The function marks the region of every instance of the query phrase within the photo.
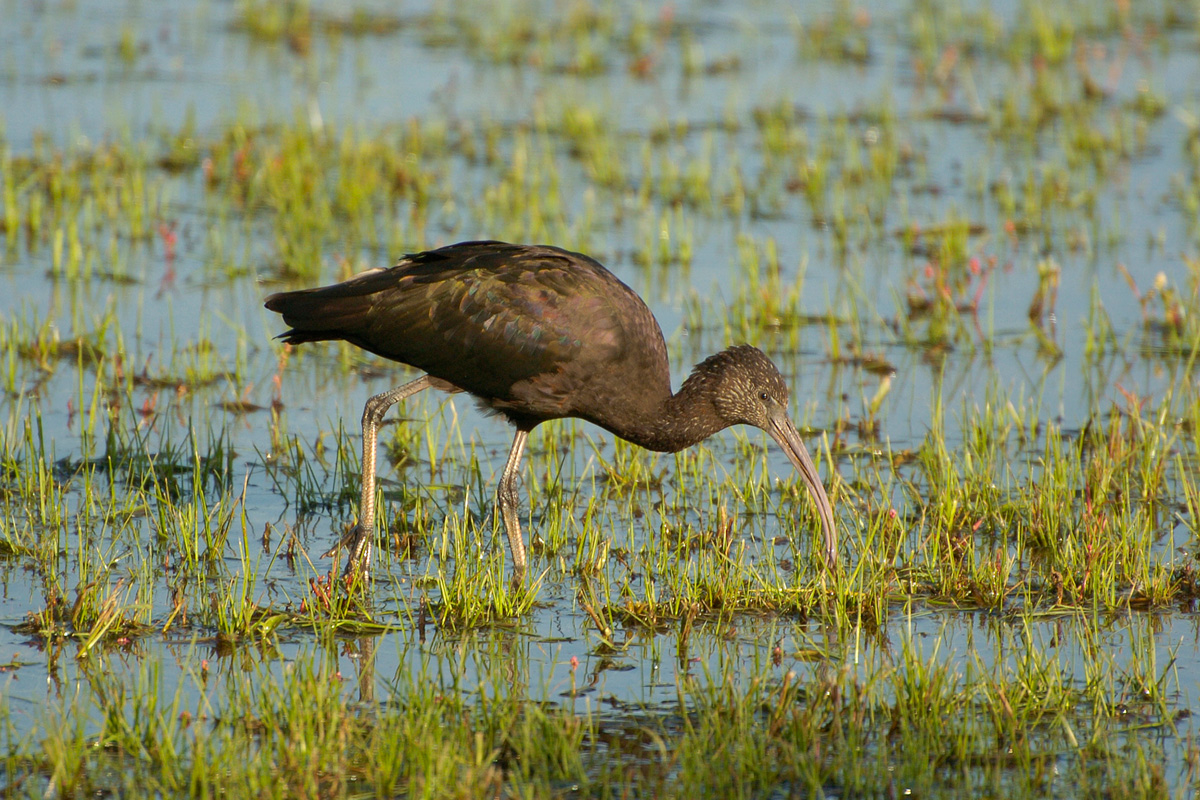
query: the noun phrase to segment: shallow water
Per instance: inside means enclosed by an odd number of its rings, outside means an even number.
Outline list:
[[[648,300],[671,346],[676,384],[703,355],[745,334],[714,313],[752,286],[738,236],[778,243],[783,289],[799,286],[799,310],[815,317],[835,315],[842,344],[854,340],[895,367],[891,393],[879,410],[879,438],[831,432],[837,419],[862,420],[880,379],[855,363],[837,363],[825,324],[757,326],[753,334],[792,381],[794,417],[839,444],[842,474],[880,449],[915,450],[936,425],[929,398],[942,397],[947,443],[962,444],[964,414],[997,398],[1014,399],[1017,414],[1075,430],[1133,396],[1159,399],[1189,380],[1187,360],[1162,344],[1120,267],[1144,293],[1162,272],[1173,286],[1187,285],[1181,254],[1197,255],[1196,225],[1168,187],[1187,176],[1184,142],[1198,72],[1194,30],[1174,29],[1135,54],[1117,34],[1096,33],[1093,57],[1114,108],[1137,100],[1149,87],[1175,112],[1136,129],[1101,131],[1130,138],[1126,154],[1070,191],[1045,242],[1008,236],[992,186],[1042,180],[1061,146],[1052,133],[989,139],[986,124],[959,124],[940,115],[990,107],[1012,78],[997,60],[981,54],[969,82],[937,93],[913,73],[913,10],[899,1],[870,12],[866,63],[803,57],[788,3],[690,3],[622,9],[617,18],[673,16],[687,26],[708,69],[687,76],[678,47],[663,47],[649,79],[635,78],[621,50],[604,51],[611,65],[597,77],[488,59],[464,45],[433,42],[443,4],[405,3],[398,30],[384,35],[315,37],[309,60],[235,29],[233,3],[21,3],[7,1],[0,36],[0,120],[11,157],[48,147],[83,150],[102,142],[149,142],[191,124],[198,138],[301,119],[315,128],[373,131],[419,122],[495,121],[507,159],[518,159],[519,132],[559,121],[559,108],[594,109],[636,160],[640,141],[657,129],[685,122],[689,131],[671,145],[680,163],[712,150],[712,194],[733,193],[735,173],[751,186],[782,184],[778,163],[764,157],[754,113],[795,105],[816,148],[839,113],[851,116],[837,147],[856,141],[865,158],[882,129],[909,141],[912,153],[882,198],[849,198],[846,245],[795,191],[762,192],[774,206],[735,215],[713,210],[680,218],[660,199],[646,216],[632,197],[608,198],[561,143],[548,146],[568,225],[560,242],[595,254]],[[1200,683],[1197,618],[1190,611],[1046,616],[1027,628],[1004,615],[895,603],[884,631],[844,641],[815,621],[741,615],[702,622],[681,645],[679,630],[631,632],[616,652],[604,645],[576,601],[576,582],[550,562],[533,611],[512,624],[461,633],[412,623],[445,554],[436,542],[416,559],[383,559],[392,581],[377,599],[381,616],[398,627],[384,636],[335,641],[290,628],[275,645],[229,654],[205,632],[145,637],[103,655],[105,672],[135,676],[149,663],[160,664],[158,691],[196,693],[201,659],[216,675],[252,664],[270,674],[297,660],[316,659],[344,677],[347,696],[382,697],[416,672],[463,692],[484,692],[503,673],[532,696],[624,712],[670,708],[681,681],[767,672],[871,671],[905,648],[960,670],[1003,670],[1034,645],[1082,685],[1093,668],[1116,673],[1151,662],[1162,670],[1176,709],[1189,709]],[[222,440],[235,454],[223,490],[241,493],[250,553],[242,553],[237,526],[222,555],[233,575],[254,564],[262,604],[295,610],[308,595],[311,572],[279,557],[284,530],[294,528],[314,562],[355,514],[332,459],[312,458],[316,496],[300,499],[276,479],[265,410],[231,414],[218,404],[243,399],[264,409],[271,404],[281,322],[260,304],[278,286],[278,248],[254,210],[217,210],[196,170],[163,177],[156,211],[179,235],[171,258],[163,231],[140,242],[114,238],[131,284],[99,278],[71,282],[51,275],[53,245],[7,241],[0,273],[0,317],[48,324],[63,335],[93,330],[109,311],[130,365],[170,377],[201,354],[235,376],[174,395],[165,387],[139,386],[133,400],[158,405],[139,422],[128,408],[115,424],[176,444],[193,428],[203,450]],[[512,433],[463,399],[428,396],[403,409],[421,442],[426,418],[442,453],[418,452],[402,473],[380,462],[385,494],[394,505],[408,490],[423,493],[442,516],[472,515],[490,525],[490,496]],[[4,690],[18,731],[28,730],[44,707],[87,687],[92,666],[12,628],[47,603],[37,571],[14,559],[0,564],[0,648],[15,664]],[[983,226],[969,247],[987,275],[968,279],[967,299],[978,290],[979,310],[956,318],[971,330],[943,352],[920,346],[922,321],[906,319],[905,290],[929,255],[908,247],[902,232],[955,217]],[[542,232],[509,220],[495,231],[479,198],[495,180],[495,167],[452,153],[443,162],[463,196],[415,224],[403,218],[353,254],[325,247],[322,280],[333,280],[343,257],[360,267],[385,265],[404,252],[466,239]],[[349,375],[329,347],[294,356],[279,385],[288,434],[311,446],[341,428],[356,446],[362,401],[405,377],[399,372]],[[603,460],[613,458],[612,436],[581,423],[562,427],[585,435],[568,451],[548,452],[535,433],[523,495],[537,494],[528,536],[552,515],[546,484],[599,498],[617,546],[660,534],[662,513],[632,519],[631,501],[606,494]],[[90,455],[78,413],[92,402],[96,372],[64,360],[52,372],[16,361],[15,393],[4,398],[10,446],[31,406],[38,405],[49,460],[66,466]],[[791,479],[789,463],[756,432],[726,432],[707,451],[718,473]],[[806,557],[809,541],[777,547],[779,500],[759,498],[740,521],[739,540],[755,564]],[[1061,269],[1056,303],[1039,328],[1058,351],[1042,347],[1028,313],[1043,258]],[[1171,513],[1155,553],[1190,565],[1195,548],[1184,508]],[[643,500],[686,505],[695,486],[671,481],[680,462],[666,455],[653,463],[664,484]],[[692,236],[691,265],[645,265],[643,256],[664,237]],[[1094,356],[1083,331],[1098,300],[1122,346]],[[101,535],[95,547],[112,581],[139,547]],[[158,578],[137,591],[159,628],[171,609],[169,581]],[[703,505],[687,518],[704,528],[718,504],[740,517],[737,498]],[[1014,454],[1016,480],[1037,471],[1036,448]],[[851,564],[857,521],[841,510]],[[1000,21],[1022,13],[1021,3],[997,3]],[[696,300],[719,298],[694,326]],[[656,160],[640,181],[654,182],[668,166]],[[67,574],[82,558],[68,538]],[[833,12],[805,8],[810,25]],[[897,489],[890,500],[903,510],[912,503]],[[355,7],[337,2],[321,6],[338,15]],[[151,513],[139,528],[152,548]],[[1169,749],[1171,770],[1181,770],[1181,752]],[[573,657],[580,694],[570,699]],[[268,524],[276,536],[258,546]]]

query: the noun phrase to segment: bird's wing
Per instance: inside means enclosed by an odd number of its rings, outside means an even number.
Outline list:
[[[628,341],[626,329],[630,316],[653,319],[645,305],[631,290],[591,259],[551,248],[498,248],[494,246],[450,254],[451,267],[440,257],[447,248],[404,261],[395,268],[363,277],[374,286],[361,327],[346,339],[385,357],[412,365],[489,400],[529,399],[512,394],[516,390],[544,394],[547,403],[573,390],[581,376],[623,357]]]

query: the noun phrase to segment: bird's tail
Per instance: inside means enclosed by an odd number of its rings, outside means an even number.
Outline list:
[[[374,295],[382,288],[371,279],[373,273],[383,270],[374,270],[341,283],[318,288],[276,293],[267,297],[264,302],[266,308],[280,314],[290,329],[276,337],[290,344],[343,339],[353,341],[374,304]]]

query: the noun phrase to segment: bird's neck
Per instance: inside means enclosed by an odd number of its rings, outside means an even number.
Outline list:
[[[651,407],[639,416],[636,421],[625,430],[613,431],[623,438],[648,449],[661,452],[675,452],[697,444],[728,426],[717,413],[705,388],[705,377],[693,373],[683,384],[678,392],[670,394],[668,390],[650,403]]]

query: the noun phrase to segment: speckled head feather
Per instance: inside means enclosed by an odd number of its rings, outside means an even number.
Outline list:
[[[786,408],[789,400],[788,387],[773,362],[758,348],[744,344],[731,347],[709,357],[696,366],[688,382],[698,381],[710,395],[716,414],[727,424],[749,424],[763,429],[767,422],[765,404],[770,400]]]

